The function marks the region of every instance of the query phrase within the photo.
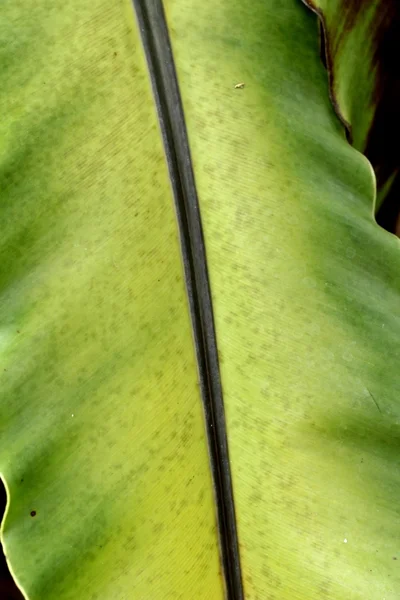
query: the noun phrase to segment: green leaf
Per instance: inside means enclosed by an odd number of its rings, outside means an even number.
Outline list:
[[[2,357],[0,465],[11,498],[2,536],[14,575],[30,600],[41,599],[222,597],[213,492],[184,277],[170,183],[143,51],[132,8],[128,2],[42,2],[28,8],[28,3],[9,4],[1,11],[6,22],[1,97],[1,183],[2,195],[1,286]]]
[[[395,0],[376,0],[365,2],[358,0],[302,0],[318,14],[322,24],[323,50],[329,74],[330,90],[331,97],[338,114],[347,128],[349,137],[356,148],[365,154],[371,162],[377,176],[378,194],[376,208],[379,208],[388,192],[400,168],[400,154],[397,141],[400,131],[400,114],[398,108],[400,100],[400,81],[396,57],[400,50],[400,16],[398,4]]]
[[[246,8],[240,1],[213,7],[213,18],[200,2],[172,3],[168,13],[187,120],[203,219],[219,348],[222,358],[221,369],[246,597],[290,599],[344,598],[397,598],[400,588],[398,569],[393,557],[399,552],[398,493],[399,386],[398,369],[399,309],[399,241],[378,227],[373,219],[374,181],[369,163],[348,144],[328,102],[326,80],[316,55],[315,21],[294,2],[276,3],[259,1]],[[243,90],[233,89],[237,80],[247,83]]]
[[[161,56],[165,49],[146,18],[159,3],[136,1],[140,23],[128,0],[54,3],[7,3],[2,10],[0,205],[3,234],[1,242],[1,424],[0,469],[10,496],[1,536],[13,575],[29,600],[215,599],[278,600],[397,600],[400,591],[398,498],[400,485],[398,448],[400,423],[398,363],[400,269],[399,240],[378,227],[373,217],[375,178],[369,161],[350,145],[329,100],[327,76],[319,59],[316,18],[299,0],[225,1],[167,0],[164,5],[182,101],[203,228],[229,448],[230,472],[224,458],[221,415],[209,414],[218,407],[218,382],[207,374],[210,341],[199,334],[213,334],[211,317],[203,313],[208,283],[201,279],[202,247],[193,237],[193,203],[185,208],[190,177],[177,108],[174,114]],[[230,514],[220,503],[229,498],[229,474],[232,478],[243,590],[241,594]]]

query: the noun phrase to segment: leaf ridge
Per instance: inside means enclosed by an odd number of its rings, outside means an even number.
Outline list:
[[[132,0],[139,26],[155,98],[174,198],[179,229],[186,284],[195,344],[201,392],[203,403],[216,501],[220,546],[227,596],[230,600],[240,600],[244,598],[238,545],[238,541],[223,401],[211,296],[199,206],[183,110],[164,11],[161,0]]]

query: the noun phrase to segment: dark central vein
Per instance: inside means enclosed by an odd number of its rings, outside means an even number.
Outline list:
[[[182,106],[167,27],[161,0],[133,0],[148,64],[160,122],[174,196],[179,227],[187,290],[189,299],[204,408],[217,507],[220,544],[228,600],[240,600],[244,598],[241,576],[235,515],[222,393],[210,290],[199,208]]]

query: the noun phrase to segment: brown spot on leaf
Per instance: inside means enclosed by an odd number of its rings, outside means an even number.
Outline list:
[[[32,517],[35,517],[37,513],[35,510],[33,510],[30,512],[30,516]]]

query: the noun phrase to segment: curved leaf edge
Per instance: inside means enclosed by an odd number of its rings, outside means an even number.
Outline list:
[[[326,69],[328,77],[328,81],[329,97],[333,108],[339,120],[342,124],[345,130],[346,138],[349,144],[353,146],[353,135],[351,123],[345,118],[340,106],[339,101],[335,93],[333,59],[330,44],[330,39],[325,16],[322,10],[317,7],[312,0],[301,0],[303,4],[317,16],[319,22],[321,39],[320,43],[321,55],[321,61]],[[376,172],[367,156],[363,152],[363,155],[370,165],[374,183],[374,194],[372,208],[372,214],[377,224],[381,226],[376,219],[377,211],[379,207],[377,202],[378,194],[378,190]]]
[[[3,513],[0,525],[0,543],[2,547],[6,563],[13,581],[16,587],[19,591],[24,599],[25,600],[29,600],[28,596],[19,582],[17,577],[13,570],[12,564],[8,561],[7,552],[7,546],[4,537],[4,530],[10,505],[11,496],[7,482],[6,478],[3,473],[0,472],[0,479],[4,487],[6,494],[6,499],[7,497],[4,513]]]

